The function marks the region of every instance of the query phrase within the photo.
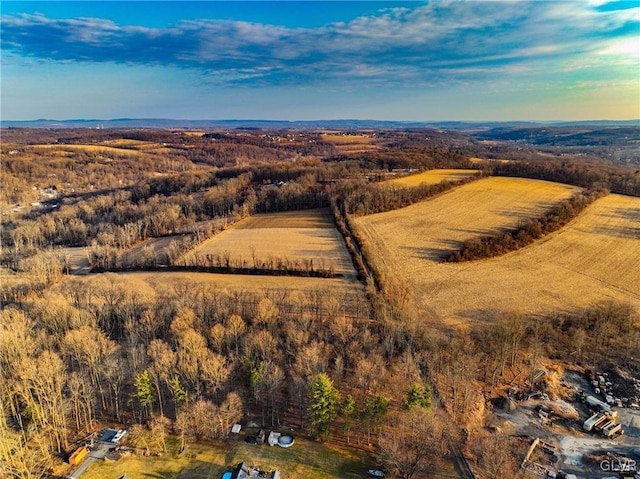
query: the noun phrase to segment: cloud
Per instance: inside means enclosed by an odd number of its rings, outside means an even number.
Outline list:
[[[214,20],[183,21],[167,28],[118,25],[109,20],[92,18],[52,19],[39,15],[6,15],[2,17],[2,48],[29,58],[43,61],[115,63],[138,65],[169,65],[204,71],[209,80],[227,84],[265,85],[272,84],[315,84],[325,82],[346,82],[367,85],[392,84],[407,85],[469,80],[479,75],[562,69],[571,64],[584,65],[590,56],[597,54],[599,66],[608,52],[620,53],[619,45],[636,36],[640,27],[640,8],[633,8],[625,3],[621,9],[611,2],[524,2],[436,1],[413,7],[380,10],[379,14],[313,28],[294,28],[249,22]]]

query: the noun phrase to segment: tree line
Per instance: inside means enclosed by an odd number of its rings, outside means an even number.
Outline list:
[[[445,257],[444,262],[462,262],[498,256],[524,247],[532,243],[536,240],[561,228],[567,224],[597,199],[609,194],[608,190],[590,189],[585,191],[574,194],[571,198],[561,201],[538,218],[529,218],[516,228],[509,231],[497,233],[489,236],[474,238],[464,241],[460,249],[450,253]]]
[[[463,185],[480,178],[483,174],[479,173],[475,176],[453,181],[447,181],[435,184],[426,183],[411,187],[399,186],[381,183],[350,183],[337,191],[338,201],[345,214],[360,216],[394,210],[405,207]]]
[[[637,171],[594,163],[588,163],[573,161],[550,160],[533,162],[513,161],[502,163],[498,163],[492,166],[491,173],[497,176],[513,176],[553,181],[586,188],[607,189],[614,193],[640,197],[640,176]]]

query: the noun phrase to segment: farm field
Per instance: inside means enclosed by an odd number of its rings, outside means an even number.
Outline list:
[[[374,143],[374,138],[367,135],[345,135],[326,133],[321,136],[325,142],[332,143],[336,148],[340,154],[354,154],[377,150],[379,146]]]
[[[300,263],[298,268],[303,269],[305,261],[313,261],[314,269],[326,269],[333,268],[336,272],[355,281],[356,274],[342,238],[335,227],[327,209],[308,210],[256,215],[242,220],[231,227],[199,245],[185,256],[186,260],[193,255],[203,256],[229,253],[232,262],[245,262],[248,267],[254,266],[254,257],[257,263],[264,263],[278,258]]]
[[[360,293],[364,294],[363,287],[358,283],[348,279],[340,278],[323,278],[280,276],[243,275],[190,272],[141,272],[114,273],[110,274],[126,275],[129,279],[142,280],[155,289],[169,288],[180,282],[188,282],[212,284],[221,289],[257,291],[272,290],[294,290],[313,291],[326,290],[336,292],[344,292],[348,287],[348,292]]]
[[[479,170],[467,169],[437,169],[435,170],[430,170],[420,173],[387,180],[385,183],[389,184],[409,187],[413,186],[417,186],[421,184],[437,184],[446,181],[455,181],[474,176]]]
[[[610,195],[595,202],[567,226],[532,245],[497,258],[454,264],[438,262],[442,252],[460,240],[459,228],[438,226],[422,228],[423,237],[411,230],[410,217],[405,210],[382,214],[390,216],[385,223],[375,215],[359,219],[358,224],[373,248],[375,259],[386,258],[380,264],[386,272],[396,271],[402,280],[415,289],[418,300],[435,324],[462,325],[469,320],[490,320],[506,313],[537,314],[586,307],[598,301],[617,300],[628,302],[640,309],[640,198]],[[455,195],[454,193],[406,209],[422,206],[420,218],[414,214],[413,227],[417,228],[420,222],[431,224],[430,219],[439,215],[438,202]],[[484,232],[486,228],[473,225],[467,233]],[[482,213],[486,208],[487,202],[479,201]],[[459,213],[460,221],[467,215]]]
[[[140,140],[128,139],[115,139],[104,141],[102,144],[109,146],[113,146],[117,148],[131,148],[141,150],[156,149],[162,147],[162,145],[158,143]]]
[[[342,144],[367,144],[371,143],[372,139],[370,136],[364,135],[351,135],[333,134],[327,133],[322,135],[323,140],[331,143]]]
[[[74,150],[78,151],[97,152],[115,153],[116,154],[128,156],[138,156],[142,153],[136,149],[126,148],[120,148],[111,146],[99,145],[64,144],[62,145],[45,145],[35,145],[31,148],[38,149],[43,149],[63,151],[67,151]]]
[[[447,253],[455,250],[467,239],[492,233],[497,230],[516,226],[521,220],[537,216],[557,202],[571,196],[579,188],[538,180],[493,177],[479,180],[455,189],[430,200],[417,203],[408,207],[355,219],[356,223],[372,244],[381,243],[378,251],[385,251],[384,257],[396,257],[403,263],[409,264],[415,260],[441,261]],[[395,270],[397,265],[393,264],[386,269]]]

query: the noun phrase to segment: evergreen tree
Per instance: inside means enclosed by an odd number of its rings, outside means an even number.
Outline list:
[[[352,395],[349,394],[344,400],[341,406],[341,414],[344,419],[344,428],[347,434],[347,443],[351,442],[350,441],[350,432],[353,426],[353,423],[358,414],[356,402]]]
[[[311,385],[310,392],[310,396],[311,400],[309,414],[311,422],[315,429],[315,432],[320,436],[326,436],[332,422],[336,417],[340,399],[338,390],[333,386],[333,382],[326,373],[321,373],[316,375]]]
[[[186,391],[180,382],[179,378],[176,374],[169,380],[168,384],[173,395],[176,407],[176,410],[178,410],[187,398],[187,393]]]
[[[134,392],[132,393],[132,397],[137,400],[144,412],[149,416],[152,403],[154,402],[153,385],[147,369],[135,376],[134,383]]]
[[[431,407],[432,399],[432,391],[429,385],[423,388],[419,383],[413,382],[407,392],[407,397],[405,407],[408,409],[417,406],[429,409]]]

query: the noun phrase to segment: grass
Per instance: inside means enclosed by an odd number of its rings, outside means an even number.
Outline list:
[[[373,260],[388,276],[396,277],[414,291],[425,321],[436,326],[465,327],[471,321],[490,321],[506,314],[544,314],[587,307],[598,301],[613,299],[631,303],[640,310],[640,198],[611,195],[596,201],[568,225],[533,244],[500,257],[465,263],[440,263],[442,256],[468,238],[518,223],[524,217],[535,215],[555,201],[569,195],[575,189],[562,185],[545,182],[512,178],[488,178],[471,183],[434,199],[399,210],[363,217],[356,220],[373,253]]]
[[[250,465],[268,471],[278,469],[285,479],[303,478],[307,479],[362,478],[371,466],[367,453],[314,442],[297,437],[295,444],[289,448],[245,445],[239,438],[216,444],[198,443],[190,445],[180,457],[176,457],[177,441],[173,439],[169,441],[169,453],[159,457],[148,457],[126,456],[115,462],[104,462],[93,464],[81,478],[86,479],[116,478],[125,474],[132,479],[160,478],[165,479],[191,478],[198,479],[212,478],[219,479],[224,472],[229,471],[237,464],[244,461]]]
[[[386,183],[402,186],[415,186],[426,183],[429,184],[437,184],[446,181],[454,181],[473,176],[478,172],[478,170],[468,169],[437,169],[435,170],[430,170],[420,173],[401,177],[388,180]]]
[[[156,148],[160,145],[157,143],[141,140],[129,139],[120,138],[116,139],[104,141],[104,145],[113,145],[116,147],[126,147],[140,149]]]
[[[257,215],[245,219],[201,244],[188,254],[211,255],[230,253],[232,262],[246,261],[247,266],[252,267],[254,254],[259,262],[267,261],[271,258],[285,258],[292,261],[297,261],[302,265],[305,260],[312,260],[315,269],[328,269],[333,267],[337,273],[341,273],[347,277],[355,279],[356,274],[342,238],[335,227],[326,209],[309,210]]]
[[[19,286],[24,286],[26,287],[30,285],[34,279],[32,275],[28,273],[16,272],[6,267],[0,267],[0,284],[3,288],[7,288]]]

